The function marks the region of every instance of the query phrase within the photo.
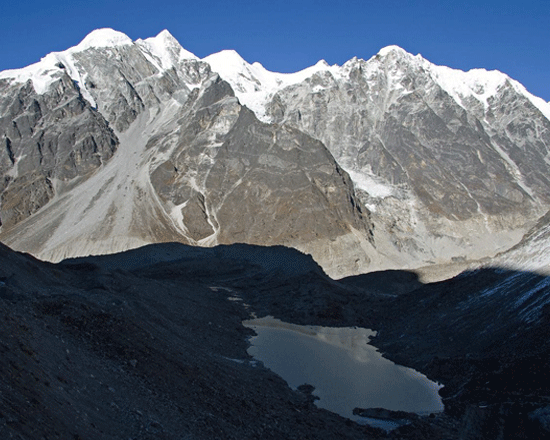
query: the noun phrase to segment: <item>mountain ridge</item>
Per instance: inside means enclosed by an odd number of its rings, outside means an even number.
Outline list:
[[[499,70],[488,70],[481,68],[474,68],[467,71],[436,65],[423,58],[421,54],[413,55],[397,45],[390,45],[382,48],[368,60],[353,57],[340,66],[336,64],[330,66],[323,58],[315,64],[295,72],[281,73],[267,70],[259,62],[247,63],[234,49],[228,49],[217,52],[202,58],[203,61],[212,62],[218,66],[222,63],[214,61],[218,58],[223,58],[223,62],[227,62],[227,55],[231,53],[231,58],[244,62],[243,66],[247,71],[252,67],[261,67],[264,73],[270,74],[276,77],[292,76],[300,73],[301,78],[314,74],[323,68],[334,71],[356,61],[362,62],[369,61],[379,56],[385,57],[396,51],[402,56],[417,59],[434,67],[444,83],[450,84],[449,76],[459,75],[468,80],[474,79],[473,88],[480,85],[475,83],[475,78],[491,79],[500,83],[509,79],[519,91],[527,96],[544,115],[550,120],[550,103],[528,92],[523,85]],[[53,52],[45,56],[38,62],[23,68],[0,71],[0,78],[11,78],[21,81],[40,67],[46,72],[51,56],[65,55],[95,47],[113,47],[130,44],[140,44],[150,49],[155,46],[162,50],[162,45],[158,42],[170,42],[170,45],[179,47],[183,59],[193,58],[198,59],[194,54],[184,49],[168,30],[164,29],[154,37],[132,41],[128,36],[121,32],[108,28],[101,28],[90,32],[79,44],[61,52]],[[32,77],[33,83],[39,90],[44,91],[44,86],[37,77]],[[466,82],[464,81],[454,81],[455,85]],[[447,86],[445,90],[450,91],[453,87]],[[164,69],[172,67],[172,65],[166,65]],[[217,72],[223,75],[229,72]],[[236,63],[231,63],[233,68]]]
[[[269,72],[259,63],[248,64],[234,51],[224,51],[201,59],[184,49],[166,30],[151,38],[133,41],[115,30],[96,30],[73,48],[45,56],[41,62],[22,69],[0,73],[3,102],[0,106],[0,171],[3,176],[0,237],[15,248],[56,260],[92,252],[110,252],[157,241],[176,241],[204,245],[241,241],[257,244],[285,244],[313,254],[331,274],[341,276],[376,268],[408,268],[488,257],[512,247],[550,206],[550,183],[547,176],[550,123],[535,98],[502,73],[481,71],[462,72],[434,65],[395,46],[384,48],[368,60],[353,58],[339,67],[322,61],[299,72],[287,74]],[[56,110],[70,91],[80,110]],[[59,123],[77,131],[65,141],[59,142]],[[304,187],[317,205],[296,199]],[[299,220],[303,208],[311,220]],[[80,205],[80,215],[66,213]],[[288,234],[275,224],[290,225]],[[83,220],[92,211],[98,220]],[[294,176],[276,184],[280,175]],[[242,219],[238,207],[251,215]]]

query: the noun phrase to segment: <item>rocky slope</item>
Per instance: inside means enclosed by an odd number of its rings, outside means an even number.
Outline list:
[[[2,146],[0,152],[1,224],[4,230],[18,223],[36,212],[54,198],[56,182],[66,182],[87,174],[95,170],[110,159],[116,150],[119,142],[109,125],[90,105],[82,96],[72,79],[59,67],[60,72],[56,81],[52,84],[48,94],[37,94],[31,83],[15,84],[0,80],[0,126]]]
[[[152,245],[120,254],[71,260],[58,264],[44,263],[0,245],[0,434],[1,438],[162,439],[261,438],[331,438],[470,439],[545,438],[548,434],[548,385],[544,378],[549,366],[547,284],[541,276],[488,270],[465,274],[451,281],[422,286],[413,273],[393,271],[363,275],[336,282],[327,277],[310,257],[284,247],[265,248],[247,245],[220,246],[209,249],[173,244]],[[385,417],[407,418],[408,424],[388,433],[357,424],[315,406],[309,394],[289,388],[283,380],[250,358],[246,351],[251,330],[241,324],[251,316],[272,315],[289,323],[372,327],[379,332],[375,344],[389,357],[416,368],[443,383],[445,412],[428,417],[384,413]],[[498,287],[506,279],[522,279],[541,288],[527,301],[517,302],[527,286],[523,283]],[[523,316],[537,300],[547,304],[537,315]],[[370,409],[370,416],[383,413]]]
[[[447,415],[460,419],[461,438],[546,438],[549,424],[550,405],[546,376],[550,364],[548,330],[550,303],[549,278],[535,273],[492,268],[487,268],[463,273],[453,279],[424,286],[400,297],[388,308],[379,334],[374,343],[389,359],[411,366],[444,383],[446,387],[441,391]],[[395,319],[397,310],[409,311]]]
[[[536,225],[527,232],[519,243],[507,251],[497,255],[490,264],[514,270],[527,270],[538,273],[548,275],[550,272],[550,259],[548,254],[548,250],[550,246],[550,213],[547,213],[539,219]]]

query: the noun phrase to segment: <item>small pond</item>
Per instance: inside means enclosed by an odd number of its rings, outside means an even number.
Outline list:
[[[429,380],[423,375],[412,369],[397,365],[381,356],[374,346],[368,345],[370,338],[376,334],[372,330],[360,328],[337,328],[295,325],[282,322],[271,317],[244,321],[244,325],[253,329],[258,335],[251,338],[248,353],[285,380],[294,389],[305,383],[315,386],[314,395],[320,398],[316,401],[316,405],[356,421],[366,421],[352,414],[353,408],[383,408],[396,411],[403,411],[425,414],[443,411],[443,405],[437,391],[442,387]]]

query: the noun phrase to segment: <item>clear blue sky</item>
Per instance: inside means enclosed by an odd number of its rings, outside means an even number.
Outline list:
[[[124,1],[90,0],[6,1],[0,7],[0,70],[22,67],[37,61],[51,51],[59,51],[75,45],[95,28],[110,27],[123,32],[133,39],[150,37],[167,28],[186,49],[201,57],[225,49],[235,49],[249,62],[259,61],[270,70],[285,72],[297,71],[323,59],[332,64],[341,64],[354,56],[368,59],[384,46],[395,44],[414,54],[420,53],[431,62],[465,70],[478,67],[500,70],[523,83],[530,92],[550,102],[550,0],[460,0],[448,1],[426,0],[233,0],[176,1],[172,0]]]

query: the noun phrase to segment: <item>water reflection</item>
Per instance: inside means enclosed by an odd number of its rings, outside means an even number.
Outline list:
[[[260,319],[245,321],[243,324],[253,329],[258,335],[251,338],[248,353],[284,379],[293,389],[304,383],[312,384],[315,388],[314,394],[320,398],[315,405],[355,420],[361,420],[352,414],[353,408],[382,408],[420,413],[438,412],[444,410],[438,392],[440,386],[430,381],[426,377],[412,369],[399,366],[384,358],[368,342],[375,333],[368,329],[356,328],[336,328],[292,325],[267,317]]]

